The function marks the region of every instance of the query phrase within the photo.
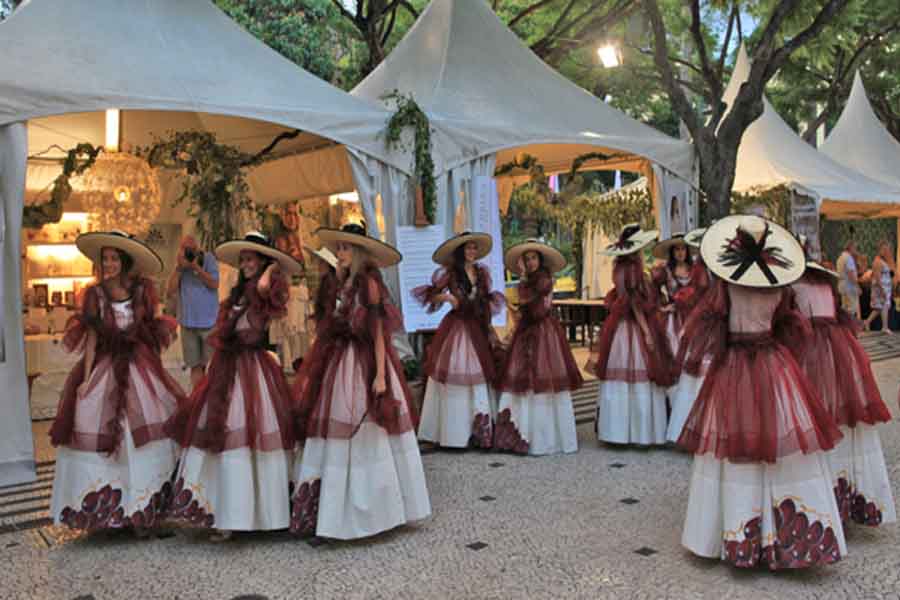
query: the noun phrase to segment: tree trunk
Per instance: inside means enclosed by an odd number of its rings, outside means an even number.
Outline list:
[[[708,140],[698,140],[696,146],[700,161],[700,179],[699,183],[701,191],[705,197],[707,208],[706,217],[711,222],[729,215],[731,210],[731,193],[734,182],[736,169],[737,147],[732,151],[722,146],[717,139],[713,138]]]
[[[372,26],[366,33],[366,42],[368,50],[368,57],[363,69],[361,76],[361,80],[369,74],[384,60],[385,56],[384,48],[382,47],[379,34]]]

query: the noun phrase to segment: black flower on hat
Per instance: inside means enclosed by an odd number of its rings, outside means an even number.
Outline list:
[[[729,240],[722,246],[723,250],[717,261],[725,267],[737,267],[730,277],[733,281],[739,281],[752,265],[756,264],[762,272],[771,285],[775,285],[779,282],[770,267],[774,266],[784,269],[790,269],[794,263],[784,256],[781,249],[776,246],[766,246],[766,240],[772,232],[767,222],[763,233],[757,241],[751,233],[738,227],[735,237]]]
[[[637,243],[633,240],[631,238],[641,230],[639,225],[630,225],[623,228],[618,240],[609,247],[618,250],[626,250],[632,247]]]

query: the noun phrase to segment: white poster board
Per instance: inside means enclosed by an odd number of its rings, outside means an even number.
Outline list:
[[[405,331],[410,332],[436,329],[442,319],[450,310],[449,304],[443,305],[438,311],[429,314],[426,309],[412,296],[412,290],[417,287],[430,284],[434,272],[438,267],[431,260],[433,252],[445,239],[444,226],[432,225],[427,227],[397,226],[397,248],[403,254],[403,259],[398,266],[401,293],[400,304],[403,316]]]
[[[489,233],[493,239],[493,245],[491,253],[482,261],[489,266],[494,289],[503,293],[505,286],[505,270],[503,262],[503,247],[498,196],[496,182],[493,177],[482,175],[473,177],[471,185],[472,195],[471,202],[472,210],[471,227],[472,231]],[[492,324],[496,327],[505,327],[507,318],[505,305],[502,310],[492,318]]]
[[[821,260],[821,251],[819,235],[819,213],[816,198],[793,192],[791,202],[791,230],[796,236],[805,235],[807,239],[811,256],[817,260]]]

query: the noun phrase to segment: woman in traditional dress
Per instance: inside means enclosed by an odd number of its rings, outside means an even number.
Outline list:
[[[660,445],[665,444],[666,424],[666,390],[672,383],[672,358],[665,332],[657,314],[657,293],[645,273],[642,251],[657,238],[657,231],[642,231],[636,223],[624,227],[617,241],[606,248],[601,254],[615,257],[613,272],[614,287],[605,299],[608,314],[598,339],[592,349],[587,369],[595,373],[600,381],[597,405],[597,434],[600,441],[619,444]]]
[[[791,234],[779,226],[756,216],[733,216],[722,219],[705,232],[700,253],[717,279],[685,326],[684,338],[695,340],[690,352],[698,358],[711,352],[713,362],[678,443],[695,455],[682,544],[698,556],[719,558],[739,567],[769,566],[770,570],[807,567],[836,562],[847,551],[826,454],[842,436],[815,390],[784,343],[800,343],[811,334],[807,323],[796,309],[789,285],[801,277],[805,269],[804,253]]]
[[[664,293],[659,295],[660,303],[666,334],[672,354],[676,355],[678,351],[682,327],[690,306],[685,300],[690,294],[693,261],[683,234],[676,234],[667,240],[657,243],[653,250],[653,257],[663,262],[652,269],[651,276],[654,286]]]
[[[577,452],[578,444],[571,392],[579,388],[583,381],[561,325],[552,310],[553,274],[564,268],[567,262],[559,251],[537,240],[528,240],[509,249],[505,258],[506,268],[521,275],[518,290],[520,317],[501,371],[497,388],[501,392],[494,438],[494,449],[534,455]]]
[[[174,340],[176,324],[172,319],[157,316],[158,303],[153,281],[146,277],[163,272],[163,262],[149,247],[122,232],[83,234],[76,241],[77,248],[99,267],[101,282],[86,288],[78,314],[69,321],[63,343],[69,351],[83,351],[83,356],[68,376],[50,434],[53,445],[58,446],[51,509],[54,522],[85,530],[132,527],[140,537],[160,522],[170,494],[170,479],[176,463],[177,449],[164,433],[164,424],[184,399],[184,392],[163,367],[160,352]]]
[[[315,346],[302,370],[308,383],[302,387],[297,410],[300,435],[305,441],[301,460],[297,460],[291,529],[295,534],[340,539],[359,539],[429,517],[431,508],[415,431],[415,417],[403,370],[391,342],[392,332],[401,325],[401,316],[382,281],[379,270],[398,263],[402,256],[392,247],[368,236],[359,225],[346,225],[342,230],[319,229],[316,236],[338,256],[340,286],[334,316],[321,324]]]
[[[682,429],[700,390],[711,360],[710,355],[705,355],[699,362],[687,364],[680,358],[675,360],[678,376],[677,382],[668,392],[671,409],[666,437],[667,441],[674,443],[679,439]],[[709,272],[701,256],[697,255],[692,260],[690,279],[690,285],[682,288],[675,295],[676,312],[682,315],[681,329],[710,286]],[[705,228],[692,231],[684,237],[685,244],[694,252],[698,251]],[[679,335],[679,347],[673,350],[677,356],[683,357],[690,354],[687,348],[681,347],[691,345],[691,340],[685,339]]]
[[[843,521],[873,526],[896,521],[896,510],[876,424],[891,421],[891,414],[882,399],[871,369],[870,360],[856,338],[854,318],[842,309],[836,287],[838,274],[809,259],[805,275],[793,287],[799,309],[810,322],[814,338],[808,342],[791,346],[801,367],[817,391],[844,437],[827,456],[833,478],[836,497]],[[801,245],[806,243],[801,235]]]
[[[339,286],[337,276],[338,258],[325,246],[317,250],[307,246],[305,248],[318,268],[318,284],[315,297],[313,314],[316,330],[320,327],[327,317],[331,316],[336,303]]]
[[[287,529],[290,518],[290,478],[295,446],[295,435],[290,407],[290,392],[281,367],[266,349],[266,333],[271,320],[284,314],[289,292],[286,277],[302,273],[302,265],[290,256],[274,248],[264,235],[252,231],[242,239],[225,242],[215,249],[218,260],[239,270],[238,281],[222,304],[210,342],[215,349],[206,375],[185,406],[167,423],[167,432],[184,447],[173,491],[172,518],[216,530],[210,536],[213,541],[228,540],[234,531],[258,531]]]
[[[891,246],[888,242],[882,241],[879,245],[878,253],[872,263],[871,288],[871,311],[864,323],[865,330],[869,330],[874,319],[881,316],[881,331],[886,334],[892,334],[889,318],[890,310],[893,300],[893,285],[895,280],[894,263]]]
[[[442,266],[434,273],[431,284],[414,289],[413,294],[431,313],[447,302],[453,307],[443,319],[427,351],[424,372],[428,376],[418,437],[422,440],[436,443],[444,447],[465,448],[471,446],[491,449],[493,442],[493,420],[496,409],[492,386],[496,384],[496,355],[499,344],[490,320],[503,306],[505,299],[501,293],[493,291],[489,269],[476,261],[490,254],[493,239],[487,234],[466,232],[444,242],[433,254],[433,261]]]

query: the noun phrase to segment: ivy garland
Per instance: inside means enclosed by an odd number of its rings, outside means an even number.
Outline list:
[[[25,206],[23,210],[22,228],[39,229],[47,224],[56,223],[61,220],[65,204],[73,191],[69,181],[71,177],[81,175],[93,165],[103,148],[94,146],[89,143],[80,143],[75,148],[68,151],[63,163],[63,171],[53,182],[49,200],[43,203]]]
[[[744,214],[754,207],[763,206],[767,217],[786,228],[790,229],[791,223],[792,194],[790,189],[783,185],[772,188],[753,188],[744,193],[732,192],[731,214]]]
[[[385,133],[385,141],[388,149],[396,148],[406,150],[402,142],[402,133],[408,127],[412,127],[414,132],[414,175],[423,193],[424,210],[429,221],[433,223],[437,196],[432,154],[431,127],[427,116],[418,105],[411,95],[403,95],[397,89],[381,98],[387,102],[394,101],[396,109],[388,121]]]

